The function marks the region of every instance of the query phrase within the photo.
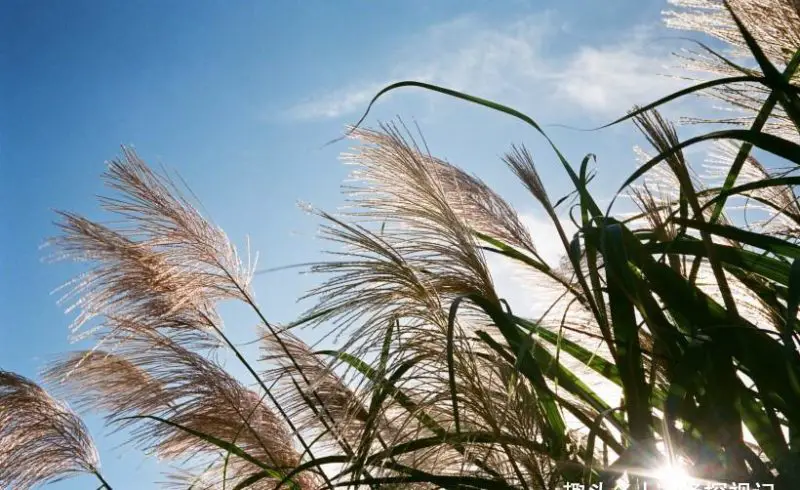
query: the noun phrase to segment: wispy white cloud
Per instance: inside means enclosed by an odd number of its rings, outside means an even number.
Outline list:
[[[374,95],[384,86],[390,82],[384,83],[374,83],[367,85],[359,85],[331,91],[308,99],[293,106],[288,110],[286,115],[295,120],[313,120],[333,118],[363,110]]]
[[[426,81],[482,96],[499,99],[523,109],[535,106],[539,115],[543,110],[560,112],[579,111],[604,116],[622,114],[635,103],[644,104],[681,86],[686,82],[660,75],[672,61],[670,54],[651,43],[652,37],[648,29],[636,28],[613,42],[596,46],[565,43],[570,37],[563,35],[564,25],[555,13],[548,11],[501,25],[490,25],[475,16],[463,16],[449,22],[435,25],[404,44],[405,48],[386,58],[388,64],[376,73],[359,73],[360,82],[313,97],[292,107],[287,114],[290,118],[303,120],[341,117],[362,110],[377,91],[389,83],[403,79]]]
[[[630,108],[634,103],[643,105],[684,86],[686,82],[662,74],[667,72],[666,65],[671,61],[667,55],[654,56],[646,52],[640,41],[631,41],[616,45],[601,47],[582,47],[573,55],[568,63],[559,73],[559,81],[556,87],[555,96],[580,108],[607,115],[619,114]]]
[[[433,25],[417,36],[403,43],[404,47],[388,58],[386,66],[372,74],[364,73],[358,74],[361,81],[314,96],[291,107],[287,112],[288,117],[301,120],[339,117],[363,110],[366,104],[379,89],[395,81],[409,79],[445,85],[451,88],[491,95],[515,90],[514,80],[507,78],[508,67],[516,64],[534,72],[539,64],[538,47],[543,35],[549,28],[545,19],[548,13],[522,20],[501,28],[490,28],[474,16],[463,16],[445,23]]]

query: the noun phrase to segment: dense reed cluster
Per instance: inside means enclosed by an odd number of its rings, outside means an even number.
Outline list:
[[[574,189],[565,197],[551,196],[541,178],[533,155],[522,145],[512,147],[502,160],[553,224],[564,253],[559,263],[548,263],[513,207],[481,179],[431,155],[401,123],[381,125],[376,131],[355,126],[347,132],[359,144],[343,158],[354,170],[345,191],[348,207],[339,215],[312,208],[333,255],[309,269],[320,281],[305,297],[315,303],[291,328],[271,323],[256,301],[252,285],[256,260],[241,255],[223,231],[203,216],[194,200],[165,171],[154,171],[128,148],[103,176],[113,196],[99,198],[102,208],[114,218],[107,224],[62,211],[52,258],[86,263],[86,271],[65,286],[64,300],[75,313],[72,335],[95,346],[63,355],[46,366],[42,377],[51,394],[25,378],[0,370],[0,488],[26,489],[80,473],[92,474],[110,490],[87,430],[72,410],[51,396],[66,399],[80,412],[101,412],[109,428],[129,434],[131,444],[173,465],[164,482],[170,488],[315,490],[337,486],[482,489],[556,489],[570,482],[637,487],[657,481],[664,467],[696,482],[756,482],[792,488],[800,483],[800,361],[796,320],[800,294],[800,209],[793,189],[800,181],[792,172],[800,163],[800,104],[794,71],[800,58],[800,19],[796,3],[787,0],[671,1],[679,10],[666,13],[668,25],[714,35],[736,50],[724,56],[704,45],[684,58],[689,69],[727,77],[704,82],[627,114],[651,148],[637,150],[641,166],[625,181],[616,198],[631,200],[639,212],[623,215],[601,209],[590,190],[592,157],[572,166],[531,118],[511,108],[434,85],[404,81],[386,88],[374,98],[404,86],[418,86],[517,117],[547,139]],[[685,140],[656,108],[682,94],[706,93],[744,112],[743,117],[718,121],[735,126]],[[506,261],[532,280],[539,299],[534,313],[522,315],[498,293],[489,259]],[[230,338],[217,307],[222,301],[239,302],[258,320],[259,359],[248,359]],[[314,350],[297,331],[301,326],[325,328],[342,340],[337,350]],[[689,161],[683,149],[706,141],[715,145],[703,169]],[[236,378],[219,361],[223,355],[240,362],[247,376]],[[757,67],[746,68],[729,60],[750,57]],[[762,163],[759,154],[787,165],[785,169]],[[561,221],[570,216],[578,232],[569,234]]]

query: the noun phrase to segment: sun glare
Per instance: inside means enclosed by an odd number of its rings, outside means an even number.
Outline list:
[[[665,490],[688,490],[692,488],[693,480],[682,465],[675,463],[677,464],[667,464],[660,468],[655,475],[659,482],[659,488]]]

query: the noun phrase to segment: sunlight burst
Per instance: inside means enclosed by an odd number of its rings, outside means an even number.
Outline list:
[[[659,481],[659,488],[666,490],[687,490],[694,487],[692,487],[694,480],[687,472],[683,466],[676,462],[673,464],[667,464],[661,467],[657,472],[655,476]]]

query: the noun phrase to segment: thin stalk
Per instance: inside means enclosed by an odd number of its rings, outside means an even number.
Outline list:
[[[212,327],[232,351],[237,358],[252,376],[267,395],[272,403],[287,423],[288,426],[297,437],[304,450],[313,459],[315,459],[311,450],[300,433],[298,429],[293,423],[288,415],[260,377],[241,353],[238,349],[218,327],[211,321]],[[319,471],[323,478],[330,487],[331,483],[324,471]]]
[[[575,257],[570,252],[570,243],[562,226],[554,210],[546,208],[546,212],[553,222],[563,246],[572,265],[575,276],[583,292],[583,296],[597,322],[611,355],[616,356],[616,348],[607,319],[604,306],[601,308],[601,296],[595,288],[599,287],[599,277],[595,274],[591,274],[592,287],[587,281],[582,272],[581,266],[580,257]]]
[[[241,433],[244,430],[245,426],[252,430],[249,422],[258,407],[256,403],[251,410],[246,419],[243,419],[243,424],[239,427],[230,444],[235,444]],[[227,473],[229,461],[231,453],[229,449],[225,456],[223,472],[222,490],[226,490],[227,486]],[[275,463],[277,462],[265,445],[258,434],[253,429],[253,431],[269,458]],[[267,396],[266,393],[259,399],[259,404],[263,402],[264,398]],[[277,382],[276,380],[272,386]]]
[[[303,380],[310,389],[312,385],[285,345],[283,341],[255,303],[251,297],[227,271],[223,268],[230,279],[245,299],[246,303],[252,308],[262,322],[269,330],[271,334],[277,341],[286,355],[291,361],[294,368],[301,376]],[[328,426],[328,424],[324,418],[319,418],[325,428],[335,435],[337,441],[348,456],[352,456],[353,452],[348,443],[338,433]],[[335,422],[333,417],[317,394],[316,390],[312,390],[313,395],[331,421]]]
[[[273,336],[277,340],[287,356],[291,361],[294,367],[301,376],[306,385],[312,388],[312,385],[300,367],[289,352],[282,340],[272,326],[266,319],[257,306],[247,294],[243,292],[247,298],[247,302],[254,310]],[[335,436],[338,442],[349,456],[353,455],[352,449],[343,437],[329,426],[325,418],[320,417],[320,421],[322,422],[326,429],[331,431]],[[315,389],[311,391],[313,395],[322,408],[328,418],[332,421],[334,421],[333,417],[330,413],[325,405],[319,397]]]
[[[285,345],[283,341],[255,303],[255,302],[239,283],[222,265],[218,263],[220,267],[226,274],[248,304],[254,311],[280,345],[286,355],[291,361],[295,369],[299,372],[307,386],[312,387],[312,385]],[[226,343],[233,349],[236,356],[245,366],[248,370],[258,381],[261,386],[268,392],[263,382],[258,375],[231,342],[215,326],[215,328],[223,337]],[[327,422],[322,416],[320,420],[323,424],[326,430],[328,430],[333,434],[339,444],[348,456],[352,457],[354,453],[350,447],[340,434],[330,428]],[[299,432],[286,414],[284,416],[287,420],[290,427],[297,435],[309,457],[314,458],[309,446],[304,442]],[[327,409],[324,403],[320,399],[315,389],[311,392],[332,422],[334,419]],[[327,477],[323,472],[323,476],[327,484],[331,484]],[[270,394],[270,398],[277,406],[277,400]],[[365,469],[364,471],[366,477],[371,478]]]
[[[112,488],[107,481],[106,481],[98,470],[95,470],[91,473],[100,481],[101,485],[98,489],[99,490],[104,488],[107,490],[113,490]]]

